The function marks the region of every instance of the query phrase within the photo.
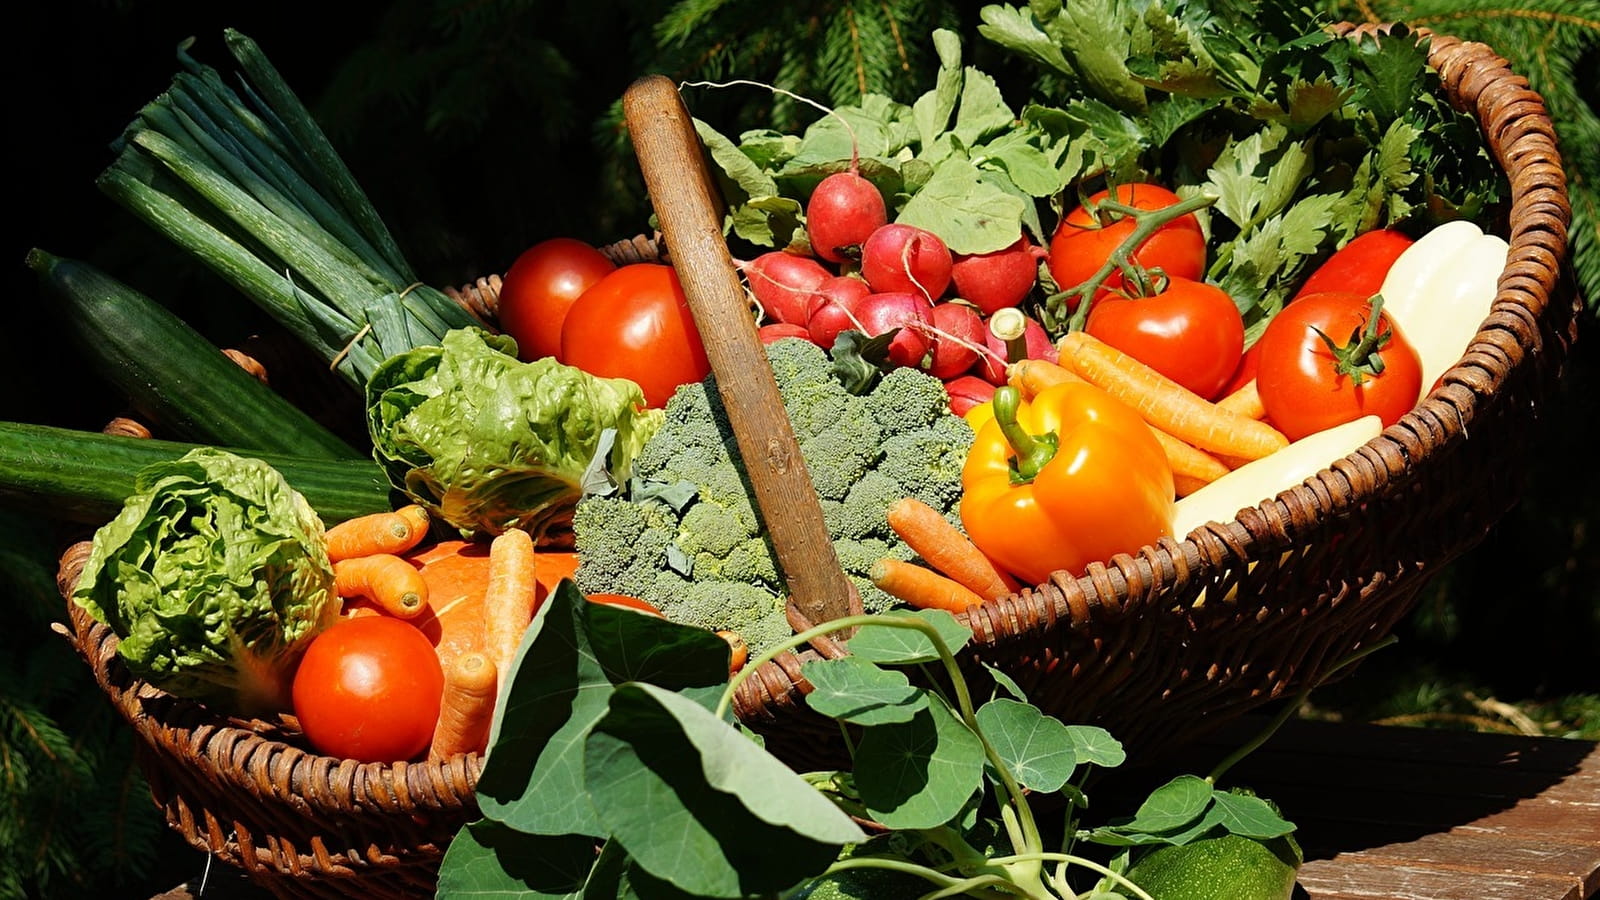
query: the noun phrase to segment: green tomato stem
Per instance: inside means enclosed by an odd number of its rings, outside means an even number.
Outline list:
[[[1065,289],[1047,298],[1046,304],[1054,320],[1059,321],[1069,298],[1078,297],[1077,307],[1068,320],[1068,330],[1077,331],[1084,327],[1094,296],[1114,271],[1129,272],[1139,267],[1131,258],[1132,253],[1161,227],[1194,211],[1214,205],[1220,197],[1208,192],[1202,192],[1170,206],[1156,210],[1144,210],[1109,199],[1099,202],[1098,208],[1133,218],[1136,224],[1133,230],[1108,256],[1105,262],[1083,283]]]

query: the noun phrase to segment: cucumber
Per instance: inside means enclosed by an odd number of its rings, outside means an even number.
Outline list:
[[[53,426],[0,422],[0,503],[38,516],[100,525],[114,517],[133,490],[137,471],[154,462],[176,459],[201,444],[111,435]],[[261,459],[276,468],[329,525],[364,514],[397,508],[384,471],[371,459],[326,460],[244,449],[226,448],[239,455]]]
[[[84,262],[57,257],[35,248],[27,256],[27,265],[35,271],[47,293],[56,299],[63,328],[79,344],[96,372],[128,396],[133,406],[179,440],[313,458],[352,459],[366,456],[240,367],[205,338],[157,302]]]

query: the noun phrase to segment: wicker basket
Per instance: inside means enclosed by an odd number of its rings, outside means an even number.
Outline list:
[[[1430,55],[1452,101],[1475,114],[1513,189],[1507,231],[1512,248],[1491,316],[1462,360],[1413,412],[1355,453],[1235,520],[1092,566],[1079,578],[1063,574],[968,615],[975,638],[962,656],[966,676],[981,685],[991,664],[1015,680],[1038,705],[1061,718],[1104,725],[1138,756],[1149,757],[1325,675],[1334,661],[1384,636],[1411,608],[1424,581],[1480,540],[1521,494],[1530,428],[1538,422],[1575,334],[1578,299],[1563,275],[1569,214],[1564,177],[1543,103],[1488,47],[1434,35]],[[432,895],[443,850],[460,825],[475,817],[476,756],[441,763],[365,764],[314,755],[297,746],[285,724],[226,719],[133,679],[115,655],[115,637],[70,603],[70,639],[136,734],[140,763],[170,824],[192,845],[242,869],[276,896],[394,898]],[[775,400],[752,370],[729,368],[729,352],[760,353],[749,319],[730,332],[701,316],[706,296],[738,289],[700,153],[674,87],[665,82],[675,110],[631,96],[624,99],[646,180],[717,372],[740,372],[741,387]],[[826,640],[763,666],[736,697],[736,712],[785,761],[804,768],[835,764],[841,750],[835,723],[808,712],[801,663],[841,651]],[[456,292],[458,299],[490,321],[499,279],[487,278]],[[828,608],[800,590],[791,616],[797,624],[827,618]],[[63,555],[59,586],[69,595],[85,551],[80,544]],[[783,491],[753,476],[762,510],[786,509]],[[768,515],[785,571],[795,585],[795,560],[778,533],[792,524]],[[628,243],[641,258],[653,258],[662,243],[644,238]],[[753,434],[735,418],[741,443]]]

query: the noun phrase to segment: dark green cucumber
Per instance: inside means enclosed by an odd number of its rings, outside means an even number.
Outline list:
[[[133,490],[137,472],[150,463],[178,458],[200,444],[113,435],[49,426],[0,421],[0,503],[39,516],[98,525],[114,517]],[[238,455],[260,459],[276,468],[329,525],[360,515],[394,509],[390,486],[382,469],[372,459],[314,459],[285,454],[227,448]]]
[[[96,372],[127,395],[132,405],[174,439],[312,458],[340,459],[361,458],[363,454],[233,362],[206,338],[160,304],[87,263],[58,257],[34,248],[27,256],[27,263],[37,274],[48,295],[55,298],[64,330],[75,340]]]

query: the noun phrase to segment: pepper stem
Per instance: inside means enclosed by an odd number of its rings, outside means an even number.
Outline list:
[[[1051,431],[1038,436],[1030,433],[1016,420],[1020,402],[1020,394],[1014,386],[1007,385],[997,388],[992,402],[995,420],[1010,445],[1014,455],[1010,480],[1017,485],[1031,482],[1042,468],[1053,458],[1058,448],[1058,436]]]

